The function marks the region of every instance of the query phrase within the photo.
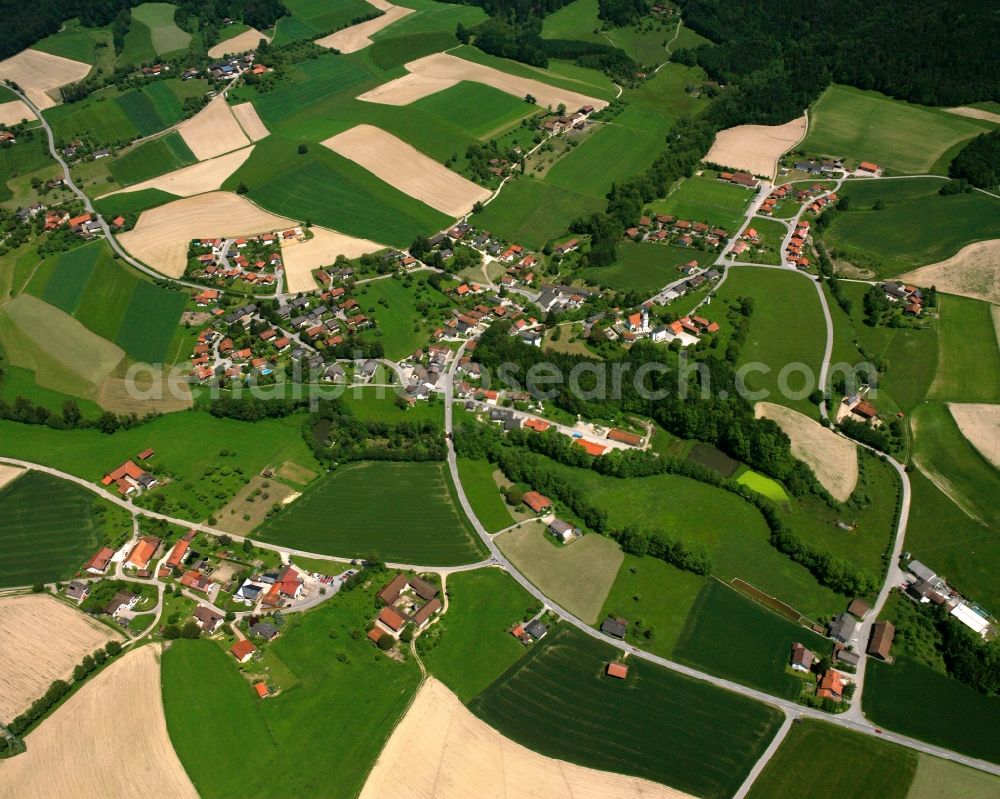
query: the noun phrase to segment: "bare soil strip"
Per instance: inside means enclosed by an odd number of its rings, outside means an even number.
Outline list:
[[[87,76],[91,70],[91,65],[32,49],[28,49],[0,62],[0,80],[9,80],[17,84],[27,96],[38,108],[43,110],[55,106],[58,101],[58,88],[67,84],[78,82]]]
[[[444,53],[437,53],[405,64],[408,72],[437,81],[452,81],[451,85],[464,79],[485,84],[520,98],[530,94],[536,98],[538,106],[556,108],[563,103],[571,113],[587,104],[598,110],[607,106],[607,102],[536,80],[519,77],[495,69]],[[411,96],[420,85],[419,81],[406,81],[407,75],[359,96],[360,100],[393,105],[404,105],[418,98],[414,97],[404,103],[398,96]],[[434,92],[425,90],[420,96],[426,96]]]
[[[384,13],[377,18],[354,25],[314,41],[317,45],[337,50],[342,53],[352,53],[362,49],[372,44],[372,36],[391,24],[412,13],[414,9],[394,5],[383,0],[367,0],[370,4]]]
[[[923,287],[936,286],[940,291],[990,302],[995,304],[1000,303],[1000,238],[967,245],[949,259],[922,267],[901,275],[900,279]]]
[[[0,103],[0,124],[11,126],[18,124],[23,120],[33,120],[37,117],[24,102],[19,99],[7,102]]]
[[[971,118],[995,122],[1000,124],[1000,115],[986,110],[966,106],[943,109],[950,113]]]
[[[689,796],[677,790],[639,778],[591,769],[546,757],[509,740],[477,718],[442,684],[430,676],[423,684],[408,711],[389,739],[360,795],[360,799],[381,799],[392,796],[414,799],[465,799],[473,796],[479,799],[684,799]]]
[[[285,271],[286,292],[295,293],[316,290],[316,283],[312,276],[312,270],[333,264],[339,254],[351,259],[357,258],[364,254],[386,249],[387,245],[353,237],[325,228],[314,226],[310,229],[314,237],[306,241],[294,241],[282,242],[282,255]]]
[[[363,101],[396,106],[404,106],[423,98],[452,87],[459,83],[459,79],[447,79],[433,78],[413,73],[409,73],[397,79],[381,85],[361,95],[356,98]]]
[[[980,454],[1000,470],[1000,405],[975,403],[960,404],[949,402],[948,407],[962,434]]]
[[[419,200],[451,217],[458,217],[471,211],[473,204],[490,198],[490,191],[457,174],[400,139],[377,127],[362,124],[323,141],[322,145],[357,163],[382,180],[406,194]]]
[[[226,55],[233,55],[256,49],[261,39],[271,42],[271,37],[254,28],[250,29],[227,40],[219,43],[210,48],[207,53],[210,58],[220,58]]]
[[[0,489],[4,488],[7,485],[22,474],[24,470],[20,467],[3,464],[0,464]]]
[[[52,681],[70,677],[74,668],[84,657],[112,640],[123,640],[115,632],[51,596],[33,594],[0,598],[0,722],[9,722],[45,693]],[[0,787],[7,781],[3,777],[3,764],[10,762],[0,760]]]
[[[156,795],[173,799],[197,799],[198,795],[172,747],[166,727],[160,688],[160,649],[158,645],[147,645],[126,653],[86,684],[35,731],[26,737],[27,752],[0,762],[0,799],[46,799],[77,796],[123,797],[136,795],[136,785],[155,786]]]
[[[179,124],[177,130],[198,160],[206,160],[246,146],[250,143],[233,114],[224,97],[220,95],[210,101],[208,105],[193,117]]]
[[[269,132],[259,116],[255,108],[251,102],[246,102],[230,107],[233,113],[244,132],[253,142],[259,141],[269,135]]]
[[[211,192],[179,200],[143,212],[133,230],[120,234],[117,239],[130,253],[169,277],[180,278],[184,273],[189,243],[192,239],[206,237],[237,237],[284,229],[296,225],[294,221],[262,210],[244,198],[228,192]]]
[[[197,163],[133,185],[107,195],[127,193],[148,189],[158,189],[180,197],[188,197],[220,189],[225,180],[244,164],[251,154],[254,148],[250,146],[215,158]]]
[[[765,402],[758,402],[755,407],[756,416],[770,419],[776,422],[790,439],[792,454],[811,468],[817,479],[834,498],[842,502],[848,499],[856,486],[858,475],[858,465],[856,445],[841,437],[803,414],[783,406]]]
[[[778,158],[805,137],[808,119],[804,116],[779,126],[743,125],[720,131],[704,161],[750,172],[756,175],[765,175],[773,178],[776,172]]]

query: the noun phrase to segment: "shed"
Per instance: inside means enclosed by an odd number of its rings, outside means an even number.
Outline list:
[[[606,671],[607,675],[613,677],[620,679],[625,679],[628,674],[628,668],[624,663],[612,662],[607,665]]]

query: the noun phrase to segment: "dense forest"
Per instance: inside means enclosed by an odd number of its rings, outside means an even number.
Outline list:
[[[980,135],[973,139],[959,152],[950,165],[949,172],[951,177],[967,181],[971,185],[986,189],[1000,186],[1000,130],[995,130],[989,133]]]

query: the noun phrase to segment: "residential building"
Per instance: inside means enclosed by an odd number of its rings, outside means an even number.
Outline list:
[[[627,620],[621,617],[609,617],[603,621],[600,628],[602,633],[618,639],[624,639],[626,635],[628,626]]]
[[[245,663],[249,661],[257,650],[256,646],[247,640],[239,640],[231,647],[230,652],[240,664]]]
[[[199,606],[194,610],[193,615],[199,627],[207,634],[211,635],[223,623],[224,619],[223,615],[206,606]]]
[[[792,651],[790,664],[792,669],[803,672],[809,672],[815,659],[815,654],[800,643],[797,642],[792,644]]]

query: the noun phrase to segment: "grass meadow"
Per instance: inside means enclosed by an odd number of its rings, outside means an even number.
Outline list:
[[[313,38],[348,25],[352,19],[373,13],[373,8],[361,0],[340,0],[336,5],[322,0],[289,0],[284,4],[292,16],[279,19],[274,44],[278,45],[301,38]]]
[[[267,647],[268,656],[275,655],[298,682],[279,694],[261,702],[231,656],[216,641],[175,641],[162,658],[162,693],[168,731],[178,755],[200,795],[208,799],[244,794],[262,798],[296,795],[356,796],[379,752],[419,685],[419,671],[412,659],[402,663],[378,654],[362,632],[371,625],[375,587],[343,593],[309,613],[288,618],[280,637]],[[320,719],[329,731],[336,731],[336,757],[330,756],[331,734],[305,732]],[[254,768],[246,769],[247,753],[253,751]]]
[[[388,561],[446,566],[474,562],[482,558],[481,545],[462,516],[441,463],[364,462],[340,467],[335,473],[316,483],[300,498],[264,524],[257,533],[261,539],[299,549],[344,557],[363,557],[374,552]],[[385,503],[386,486],[392,486],[393,502]]]
[[[928,394],[929,399],[942,401],[1000,403],[1000,352],[990,304],[984,302],[952,295],[939,295],[938,349],[937,372]]]
[[[407,287],[402,280],[391,278],[369,282],[357,288],[355,296],[360,305],[375,318],[378,328],[370,334],[383,344],[386,358],[397,360],[411,354],[427,341],[426,322],[421,322],[423,315],[417,308],[418,300],[414,287]]]
[[[692,608],[674,649],[674,659],[696,668],[787,699],[794,699],[800,693],[801,679],[786,673],[785,669],[793,642],[801,642],[819,655],[825,655],[830,646],[826,639],[768,610],[726,585],[711,579],[701,591]]]
[[[115,57],[111,32],[106,28],[84,27],[77,18],[65,20],[60,31],[33,44],[31,48],[96,66],[108,73],[114,71]]]
[[[98,501],[90,491],[71,483],[39,472],[27,472],[0,490],[0,547],[5,555],[0,561],[0,588],[63,580],[71,577],[96,549],[100,541],[93,514],[94,506]]]
[[[180,29],[176,24],[174,18],[177,7],[173,3],[147,2],[133,8],[131,12],[133,19],[149,27],[153,49],[160,55],[186,49],[191,39],[191,34]]]
[[[567,760],[584,766],[642,777],[706,799],[719,799],[733,795],[780,725],[780,714],[758,703],[637,660],[629,661],[629,677],[624,681],[605,676],[604,668],[620,651],[566,626],[559,626],[470,704],[470,709],[481,719],[515,741],[549,757]]]
[[[415,101],[408,108],[412,111],[437,119],[450,120],[454,118],[456,109],[462,109],[460,123],[463,130],[472,137],[482,140],[498,135],[519,122],[522,118],[537,113],[537,109],[523,100],[487,85],[463,80],[457,85]]]
[[[84,396],[74,395],[65,392],[78,389],[62,388],[61,390],[45,386],[40,381],[62,387],[62,383],[57,380],[49,381],[39,374],[39,370],[18,366],[5,362],[3,366],[4,375],[0,383],[0,399],[13,405],[19,396],[28,399],[34,406],[42,406],[51,412],[60,413],[66,400],[75,400],[84,417],[93,419],[99,416],[102,410],[97,404]],[[0,315],[0,348],[5,344],[3,329],[4,318]],[[80,390],[80,395],[89,395],[88,391]],[[36,361],[31,362],[37,366]]]
[[[747,190],[732,184],[722,183],[717,180],[714,173],[706,170],[704,175],[683,180],[667,198],[653,204],[654,211],[664,213],[693,222],[703,222],[715,227],[720,227],[732,234],[738,229],[744,217],[746,209],[755,195]]]
[[[459,473],[463,488],[475,514],[488,532],[496,532],[509,526],[514,523],[514,519],[493,478],[493,473],[496,467],[487,460],[483,459],[459,458],[458,463]]]
[[[466,704],[499,677],[525,653],[525,647],[509,633],[510,629],[538,608],[538,603],[515,581],[500,569],[485,568],[479,570],[450,574],[447,579],[449,610],[432,629],[441,631],[431,636],[438,639],[431,650],[420,653],[430,673],[448,686]]]
[[[895,100],[873,91],[865,91],[841,85],[830,85],[811,109],[809,133],[798,148],[806,153],[844,157],[855,163],[862,160],[872,161],[897,174],[946,173],[947,164],[938,160],[955,145],[991,129],[991,123],[950,114],[942,110]]]
[[[175,130],[165,136],[139,145],[111,163],[108,168],[118,184],[124,187],[152,178],[194,163],[197,160],[179,134]]]
[[[920,753],[918,757],[918,763],[915,776],[911,784],[907,799],[936,799],[952,795],[960,796],[966,799],[988,799],[1000,795],[1000,777],[949,761]]]
[[[877,797],[881,799],[906,799],[917,768],[919,755],[912,750],[813,719],[801,719],[796,722],[774,756],[754,783],[748,795],[750,799],[779,799],[800,793],[819,799],[832,799],[847,795]],[[842,766],[849,761],[850,767]]]
[[[112,219],[118,215],[124,215],[132,213],[138,214],[142,211],[179,199],[176,195],[157,189],[144,189],[138,191],[115,195],[94,201],[95,209],[104,216]]]

